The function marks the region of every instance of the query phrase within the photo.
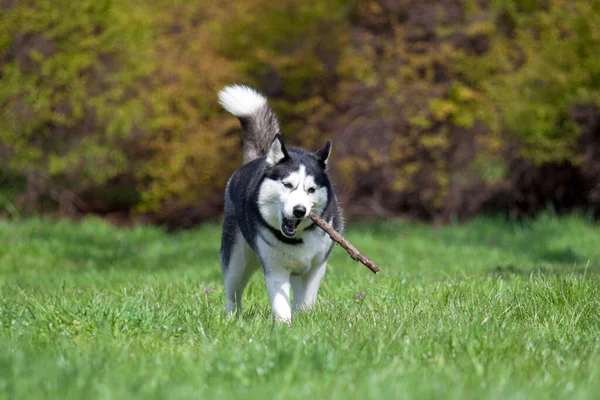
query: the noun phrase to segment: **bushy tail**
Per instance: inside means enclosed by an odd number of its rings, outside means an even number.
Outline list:
[[[279,124],[275,114],[269,106],[265,97],[250,87],[238,85],[232,85],[226,87],[219,92],[219,96],[220,104],[228,111],[239,119],[241,123],[243,131],[243,152],[244,164],[258,158],[267,155],[270,147],[275,137],[280,131]]]

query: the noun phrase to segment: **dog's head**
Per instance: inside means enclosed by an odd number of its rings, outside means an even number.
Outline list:
[[[319,213],[326,207],[330,198],[331,185],[327,175],[327,168],[332,146],[330,140],[321,149],[313,153],[297,148],[286,149],[280,135],[277,135],[274,140],[266,157],[267,171],[259,189],[258,202],[261,215],[270,226],[281,231],[284,236],[292,238],[311,223],[306,217],[312,212]]]

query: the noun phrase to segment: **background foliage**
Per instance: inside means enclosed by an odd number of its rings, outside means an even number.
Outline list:
[[[158,1],[66,0],[1,0],[0,53],[0,207],[7,212],[60,210],[73,216],[83,212],[150,216],[155,220],[188,226],[220,211],[225,181],[241,160],[238,122],[217,107],[216,91],[232,82],[251,84],[267,94],[280,119],[287,142],[316,149],[328,138],[334,139],[334,174],[347,213],[386,215],[403,213],[427,219],[454,219],[491,209],[531,215],[551,204],[560,211],[580,207],[600,211],[600,30],[600,2],[596,0],[498,1],[471,0],[405,1],[381,0],[283,0],[275,3],[265,0],[200,2],[176,0],[167,4]]]

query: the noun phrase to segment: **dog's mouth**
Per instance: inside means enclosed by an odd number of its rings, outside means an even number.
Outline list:
[[[302,221],[302,219],[289,218],[283,217],[281,227],[281,231],[284,235],[288,237],[292,237],[294,236],[296,232],[298,227]]]

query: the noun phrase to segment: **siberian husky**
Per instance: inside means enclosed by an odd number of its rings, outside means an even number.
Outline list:
[[[340,232],[344,229],[342,212],[327,173],[332,145],[330,140],[319,150],[313,153],[300,148],[286,147],[282,139],[278,121],[266,98],[251,88],[234,84],[219,92],[220,105],[240,120],[243,132],[243,165],[233,173],[227,184],[225,195],[224,219],[220,255],[226,295],[226,308],[228,315],[241,310],[242,293],[253,273],[262,266],[273,315],[279,321],[290,322],[294,311],[313,307],[325,272],[328,259],[334,244],[328,235],[313,224],[307,216],[312,212],[320,216]],[[293,308],[290,299],[290,290],[293,291]]]

